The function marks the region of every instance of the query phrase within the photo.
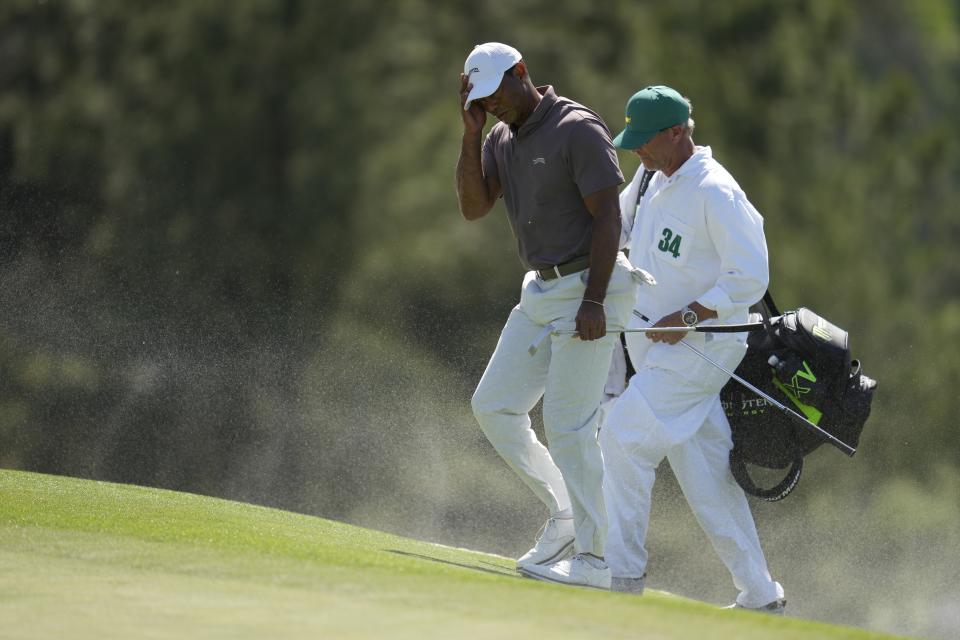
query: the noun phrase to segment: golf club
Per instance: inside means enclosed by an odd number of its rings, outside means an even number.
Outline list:
[[[675,327],[661,327],[657,328],[651,327],[627,329],[610,329],[611,332],[626,333],[689,333],[693,332],[712,333],[738,333],[756,331],[764,328],[763,322],[748,323],[727,325],[702,325]],[[556,335],[573,334],[578,332],[574,329],[556,329],[551,332]]]
[[[733,379],[761,397],[769,403],[806,427],[812,430],[838,448],[847,455],[852,457],[856,453],[856,449],[848,445],[831,434],[756,387],[752,384],[712,359],[695,347],[681,340],[681,344],[695,353],[710,364],[727,374]],[[649,318],[634,310],[634,315],[649,323]],[[664,331],[664,328],[658,328],[657,332]]]

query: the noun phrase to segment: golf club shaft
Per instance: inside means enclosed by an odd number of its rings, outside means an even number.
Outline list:
[[[736,333],[756,331],[765,328],[762,322],[730,325],[702,325],[671,327],[653,327],[620,329],[608,328],[608,333],[690,333],[694,332],[709,333]],[[555,330],[554,333],[559,335],[578,333],[575,329],[563,330]]]

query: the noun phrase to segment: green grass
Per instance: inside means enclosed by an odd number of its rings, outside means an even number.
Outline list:
[[[859,639],[893,637],[852,628],[731,611],[650,590],[643,598],[536,582],[516,576],[511,559],[412,540],[314,517],[194,495],[117,484],[0,470],[0,638],[178,638],[532,638],[544,634],[550,638],[738,639],[797,638]]]

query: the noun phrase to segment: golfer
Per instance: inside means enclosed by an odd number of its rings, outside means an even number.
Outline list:
[[[771,579],[746,497],[729,471],[728,456],[732,446],[731,431],[718,396],[729,376],[676,343],[683,339],[732,372],[746,353],[745,334],[655,332],[627,334],[628,355],[637,371],[624,392],[613,404],[599,436],[607,469],[604,487],[610,523],[607,551],[613,590],[642,593],[647,566],[646,538],[656,467],[666,457],[700,525],[731,574],[739,593],[734,606],[783,614],[785,603],[782,586]],[[674,89],[652,85],[631,96],[626,107],[626,127],[613,141],[617,147],[635,153],[643,163],[621,197],[621,207],[635,213],[630,240],[630,262],[654,275],[659,285],[638,290],[633,326],[674,327],[704,323],[742,323],[748,320],[748,307],[762,297],[768,282],[768,259],[762,218],[732,176],[713,158],[710,147],[694,146],[690,103]],[[653,171],[644,196],[637,201],[644,170]]]
[[[530,576],[567,583],[609,588],[611,574],[604,561],[606,520],[602,489],[602,456],[597,440],[598,411],[616,334],[607,334],[605,326],[624,326],[632,308],[635,292],[629,264],[618,248],[621,228],[617,188],[623,181],[608,128],[595,112],[556,94],[552,86],[535,87],[519,51],[502,43],[479,44],[468,56],[459,82],[463,136],[456,176],[460,211],[468,221],[484,217],[502,196],[525,273],[518,304],[512,310],[472,400],[474,415],[494,448],[551,513],[533,548],[518,561],[518,569]],[[531,428],[529,412],[542,397],[547,447],[540,443]],[[544,329],[550,324],[577,330],[577,334],[543,336]],[[531,356],[527,348],[540,336],[550,343]],[[483,139],[487,112],[499,120]]]

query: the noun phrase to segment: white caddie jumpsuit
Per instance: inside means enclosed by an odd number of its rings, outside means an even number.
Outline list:
[[[606,558],[614,577],[639,578],[646,573],[647,553],[645,545],[656,466],[667,456],[691,509],[739,588],[738,604],[755,609],[784,596],[782,586],[771,579],[745,494],[732,477],[727,458],[732,445],[731,430],[717,395],[729,377],[680,344],[654,343],[640,333],[627,334],[628,353],[637,372],[622,395],[613,402],[599,435],[605,463],[604,493],[610,522]],[[740,323],[748,320],[748,307],[762,297],[768,282],[768,263],[762,218],[731,175],[713,159],[710,147],[696,147],[694,154],[671,177],[656,172],[639,206],[634,207],[643,166],[621,195],[621,211],[637,210],[630,237],[630,262],[652,273],[659,284],[639,289],[636,310],[653,322],[695,301],[718,312],[718,318],[701,323]],[[683,339],[732,371],[746,354],[745,334],[690,333]],[[632,327],[650,326],[635,316]]]

